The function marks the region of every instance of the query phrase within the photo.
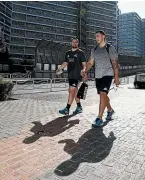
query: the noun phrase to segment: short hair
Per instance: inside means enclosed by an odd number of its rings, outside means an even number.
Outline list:
[[[79,43],[79,42],[78,38],[74,37],[71,39],[72,41],[75,40]]]
[[[95,32],[98,33],[99,33],[105,36],[106,36],[105,32],[103,30],[99,30]]]

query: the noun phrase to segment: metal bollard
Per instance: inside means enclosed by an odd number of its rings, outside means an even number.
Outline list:
[[[48,83],[49,78],[48,80],[47,78],[47,90],[49,88]]]
[[[54,88],[55,86],[55,78],[54,80]]]
[[[53,79],[50,79],[50,92],[52,92],[52,86],[53,82],[52,84]]]
[[[127,84],[129,84],[129,77],[127,77]]]
[[[35,81],[33,77],[33,90],[34,88],[34,81]]]
[[[65,80],[65,89],[66,87],[66,78]]]

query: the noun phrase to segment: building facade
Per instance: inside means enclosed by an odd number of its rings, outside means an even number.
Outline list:
[[[124,55],[140,57],[143,55],[142,42],[142,21],[140,17],[139,17],[137,13],[133,12],[134,13],[129,13],[121,14],[119,17],[119,49],[119,54]]]
[[[20,64],[25,59],[34,60],[35,48],[38,42],[42,39],[47,40],[51,40],[55,42],[60,42],[65,44],[69,44],[73,36],[78,37],[80,44],[80,48],[86,48],[91,49],[95,44],[95,32],[101,29],[105,31],[107,35],[107,40],[116,46],[117,44],[117,2],[113,1],[101,1],[103,2],[95,1],[90,1],[86,2],[82,1],[59,1],[61,2],[55,1],[19,1],[4,2],[0,1],[0,10],[1,16],[0,23],[2,26],[8,42],[11,56],[11,58],[16,64]]]
[[[142,48],[143,56],[145,56],[145,19],[142,19]]]
[[[32,1],[26,2],[20,2],[16,1],[14,2],[13,3],[12,22],[11,37],[11,50],[12,58],[17,59],[24,58],[29,59],[34,58],[34,56],[35,48],[39,40],[43,39],[47,39],[52,40],[58,42],[62,42],[67,43],[70,41],[70,37],[78,35],[77,34],[77,3],[73,2],[30,2]],[[67,12],[66,10],[67,7]]]
[[[117,46],[117,2],[115,1],[101,1],[103,2],[97,1],[90,1],[88,4],[88,10],[87,29],[87,46],[88,48],[92,48],[94,46],[95,42],[95,31],[100,30],[100,29],[104,30],[107,36],[107,40],[114,45]]]
[[[2,49],[3,52],[0,52],[0,72],[5,72],[9,71],[9,67],[8,63],[9,57],[8,52],[10,49],[10,41],[11,25],[12,8],[12,3],[7,1],[8,2],[0,1],[0,46],[4,48],[4,52]]]
[[[9,1],[0,1],[0,28],[4,34],[4,37],[7,43],[8,49],[10,45],[10,40],[11,24],[12,8],[12,3]]]

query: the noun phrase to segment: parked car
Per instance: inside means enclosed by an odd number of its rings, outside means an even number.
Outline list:
[[[134,80],[134,87],[137,89],[145,87],[145,73],[139,73],[141,74],[136,74]]]

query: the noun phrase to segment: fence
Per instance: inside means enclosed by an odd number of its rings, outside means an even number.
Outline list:
[[[54,79],[46,78],[32,78],[24,79],[18,78],[16,79],[12,79],[15,85],[13,89],[13,94],[27,94],[41,92],[52,92],[65,91],[67,90],[69,86],[68,81],[66,78],[58,78],[60,79],[52,78]],[[92,79],[88,79],[88,84],[89,88],[94,88],[95,86],[95,79],[91,78]],[[121,78],[121,84],[128,84],[129,82],[129,77],[124,77],[126,78]]]

